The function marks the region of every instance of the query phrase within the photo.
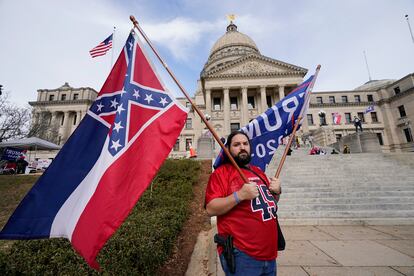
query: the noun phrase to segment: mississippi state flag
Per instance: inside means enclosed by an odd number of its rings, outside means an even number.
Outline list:
[[[47,170],[25,197],[0,233],[0,239],[32,239],[58,237],[67,237],[77,252],[94,268],[100,268],[95,258],[103,246],[125,219],[142,194],[146,189],[172,148],[186,120],[187,112],[165,89],[152,67],[134,33],[130,33],[125,46],[97,98],[90,108],[85,117]]]

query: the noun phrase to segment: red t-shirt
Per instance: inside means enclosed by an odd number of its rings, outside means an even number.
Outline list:
[[[251,166],[249,167],[268,183],[264,183],[257,175],[246,169],[241,169],[250,182],[255,182],[259,187],[260,196],[252,200],[245,200],[241,202],[225,214],[217,217],[218,234],[222,235],[233,235],[234,246],[250,256],[260,260],[274,260],[277,256],[277,226],[275,218],[277,209],[273,196],[268,188],[269,182],[265,174],[257,167]],[[226,197],[239,190],[244,184],[244,182],[235,168],[230,164],[224,164],[218,168],[211,174],[206,191],[205,202],[206,206],[212,199]],[[222,249],[219,245],[218,250],[221,255]]]

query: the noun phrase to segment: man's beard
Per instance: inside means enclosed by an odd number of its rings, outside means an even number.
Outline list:
[[[240,153],[236,156],[233,156],[238,166],[243,167],[249,164],[251,160],[251,156],[248,152],[243,150],[244,151],[238,152]]]

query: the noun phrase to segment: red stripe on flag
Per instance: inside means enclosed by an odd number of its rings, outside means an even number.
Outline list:
[[[136,47],[136,53],[135,51],[136,56],[135,58],[136,64],[134,69],[134,73],[133,80],[138,83],[145,86],[164,91],[165,90],[159,80],[155,73],[150,64],[146,56],[143,52],[141,48],[142,47]],[[145,71],[145,74],[141,73]]]
[[[96,261],[96,256],[105,243],[114,233],[126,218],[142,194],[149,185],[158,170],[171,150],[184,124],[187,114],[175,105],[148,126],[130,148],[113,164],[108,169],[102,177],[95,192],[82,213],[72,235],[72,245],[85,259],[92,267],[99,269],[99,265]]]

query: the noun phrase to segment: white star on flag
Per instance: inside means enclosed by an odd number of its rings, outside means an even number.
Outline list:
[[[140,90],[135,90],[134,88],[134,92],[133,95],[137,100],[138,98],[139,96],[140,98],[139,91]]]
[[[111,107],[117,108],[118,102],[117,103],[116,98],[114,98],[113,102],[111,99]]]
[[[126,111],[125,110],[122,106],[122,104],[120,104],[117,109],[117,111],[120,115],[122,111]]]
[[[168,102],[165,97],[163,98],[164,97],[160,97],[161,101],[159,103],[163,105],[164,107]]]
[[[150,103],[153,99],[152,98],[152,94],[146,94],[146,96],[144,100],[148,102],[149,105]]]
[[[111,149],[115,149],[116,152],[120,146],[121,148],[121,144],[119,143],[119,139],[116,141],[110,141],[112,142]]]
[[[98,107],[97,111],[101,111],[101,109],[105,106],[100,103],[98,103],[97,107]]]
[[[121,122],[116,123],[115,121],[114,125],[113,130],[117,131],[119,134],[119,130],[123,128],[124,128],[121,124]]]

